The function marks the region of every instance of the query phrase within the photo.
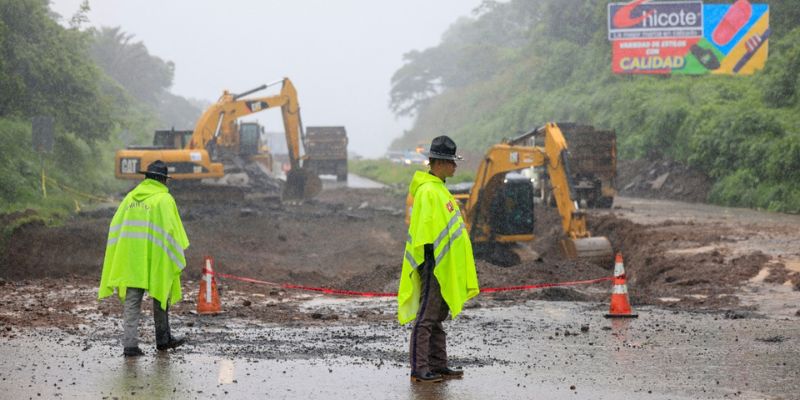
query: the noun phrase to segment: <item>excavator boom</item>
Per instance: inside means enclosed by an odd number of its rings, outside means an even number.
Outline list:
[[[566,235],[560,242],[562,250],[569,259],[584,259],[607,265],[611,265],[613,258],[613,248],[606,237],[592,237],[586,226],[586,213],[578,207],[572,183],[567,152],[568,148],[567,143],[559,127],[554,123],[548,123],[543,127],[537,130],[537,134],[543,134],[545,139],[546,166],[550,179],[557,207],[562,220],[562,227]]]

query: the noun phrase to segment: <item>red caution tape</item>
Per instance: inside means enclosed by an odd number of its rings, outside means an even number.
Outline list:
[[[317,292],[327,294],[368,297],[396,297],[398,293],[376,292],[369,292],[345,290],[297,285],[284,283],[284,284],[226,274],[217,272],[212,273],[218,277],[251,283],[261,284],[279,287],[286,289],[292,289]],[[571,281],[556,283],[545,283],[528,285],[504,287],[484,288],[480,289],[480,293],[488,293],[510,291],[516,291],[547,288],[599,283],[606,281],[611,281],[615,277],[604,277],[590,280]]]
[[[249,278],[241,277],[233,275],[221,273],[216,271],[212,273],[219,277],[224,278],[241,281],[243,282],[263,284],[273,286],[282,286],[281,284],[267,281],[260,280]]]
[[[555,283],[544,283],[531,285],[515,286],[507,287],[485,288],[480,289],[480,293],[487,293],[507,291],[516,291],[523,290],[547,288],[551,287],[572,286],[586,284],[590,284],[613,280],[613,277],[604,277],[602,278],[588,280],[574,281]]]
[[[396,297],[397,293],[366,292],[355,291],[334,289],[314,287],[310,287],[290,284],[282,284],[281,287],[288,289],[296,289],[301,290],[321,292],[325,294],[329,294],[346,295],[352,296],[373,297]]]

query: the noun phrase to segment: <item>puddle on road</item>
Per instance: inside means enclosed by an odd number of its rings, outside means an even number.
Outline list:
[[[321,307],[334,307],[350,310],[356,310],[365,307],[378,307],[385,308],[390,306],[396,304],[396,298],[390,297],[349,297],[351,298],[324,296],[320,295],[309,299],[302,303],[300,309],[311,309]]]
[[[128,360],[121,357],[117,330],[101,331],[94,337],[81,337],[57,331],[30,331],[23,337],[0,339],[0,389],[8,398],[101,397],[178,398],[276,398],[467,399],[501,398],[596,399],[642,398],[650,399],[791,398],[800,390],[800,326],[799,320],[755,319],[725,319],[719,314],[693,314],[648,308],[636,309],[641,318],[604,320],[605,304],[531,301],[508,307],[483,307],[466,310],[462,318],[446,322],[451,363],[465,367],[466,378],[433,385],[410,384],[408,377],[407,354],[408,329],[389,322],[362,324],[343,323],[314,326],[282,326],[232,318],[180,317],[175,330],[190,334],[190,344],[172,353],[160,354],[152,348],[152,336],[143,338],[144,357]],[[378,298],[360,302],[315,300],[321,306],[335,308],[385,307]]]
[[[338,182],[335,176],[331,175],[321,175],[320,177],[323,184],[323,189],[349,188],[366,189],[386,188],[385,184],[373,180],[353,174],[348,174],[348,178],[346,182]]]
[[[770,267],[764,267],[759,271],[757,275],[749,279],[750,284],[751,283],[762,283],[769,275],[770,271]]]
[[[692,248],[677,249],[673,249],[665,251],[665,255],[693,255],[713,252],[719,248],[716,246],[704,246],[700,247]]]
[[[792,272],[800,272],[800,260],[794,259],[790,260],[784,260],[783,262],[786,269]]]
[[[740,289],[737,295],[741,302],[741,307],[751,307],[761,314],[766,315],[772,318],[783,318],[789,320],[797,320],[798,312],[800,312],[800,291],[795,290],[793,285],[781,285],[767,284],[759,282],[752,282]],[[795,335],[800,337],[800,326]],[[800,321],[795,324],[800,325]]]

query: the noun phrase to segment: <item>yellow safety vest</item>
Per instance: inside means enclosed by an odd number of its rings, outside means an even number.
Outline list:
[[[442,297],[448,305],[453,319],[461,312],[465,302],[479,293],[477,275],[469,236],[456,201],[439,178],[427,172],[417,171],[411,182],[409,192],[414,199],[402,267],[402,273],[398,293],[398,319],[401,324],[405,324],[415,319],[419,306],[421,287],[421,278],[418,270],[424,261],[424,245],[432,242],[434,249],[435,266],[433,272],[440,285]]]
[[[145,179],[125,197],[116,212],[110,225],[98,297],[100,299],[111,295],[116,287],[120,300],[125,301],[127,287],[144,289],[166,309],[168,303],[173,304],[180,300],[182,295],[181,291],[180,274],[186,264],[184,251],[189,245],[175,202],[165,185],[152,179]]]

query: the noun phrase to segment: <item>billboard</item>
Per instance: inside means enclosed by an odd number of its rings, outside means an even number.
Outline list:
[[[704,4],[700,1],[669,1],[636,0],[625,3],[612,3],[608,5],[608,37],[612,44],[612,72],[619,74],[750,74],[764,67],[768,53],[768,39],[771,33],[769,26],[769,9],[767,4],[752,4],[747,0],[738,0],[732,4]]]

